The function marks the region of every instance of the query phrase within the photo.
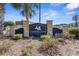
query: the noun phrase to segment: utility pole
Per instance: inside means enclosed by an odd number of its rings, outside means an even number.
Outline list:
[[[41,23],[41,3],[39,3],[39,23]]]

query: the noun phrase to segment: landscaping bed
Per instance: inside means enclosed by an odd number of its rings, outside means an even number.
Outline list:
[[[30,40],[24,39],[14,40],[8,39],[0,40],[0,55],[7,56],[73,56],[71,55],[75,56],[79,56],[79,40],[69,40],[67,39],[63,41],[58,38],[57,39],[61,42],[55,47],[54,45],[51,49],[51,46],[50,49],[44,48],[46,49],[40,50],[39,51],[40,47],[44,46],[41,44],[44,44],[44,42],[39,40],[40,39],[34,39]],[[3,52],[1,52],[2,49]]]

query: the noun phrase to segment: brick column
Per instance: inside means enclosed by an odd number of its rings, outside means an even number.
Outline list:
[[[24,31],[24,37],[29,37],[29,21],[23,21],[23,25]]]
[[[53,29],[52,20],[48,20],[47,23],[47,35],[53,36]]]

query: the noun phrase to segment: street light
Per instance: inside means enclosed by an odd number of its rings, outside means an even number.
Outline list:
[[[41,3],[39,3],[39,23],[41,23]]]

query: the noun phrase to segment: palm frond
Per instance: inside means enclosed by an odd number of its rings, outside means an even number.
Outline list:
[[[24,11],[21,11],[21,15],[24,16],[25,16],[24,13]]]
[[[31,18],[35,13],[36,15],[36,10],[37,8],[38,10],[39,4],[35,3],[22,3],[24,4],[20,3],[11,3],[11,4],[16,10],[20,10],[18,9],[23,8],[23,10],[21,12],[22,16],[26,16],[27,19]],[[35,9],[35,8],[36,8],[36,9]]]
[[[21,3],[11,3],[11,4],[14,8],[18,10],[19,9],[21,8]]]
[[[31,3],[31,6],[37,9],[39,8],[39,4],[37,3]]]

